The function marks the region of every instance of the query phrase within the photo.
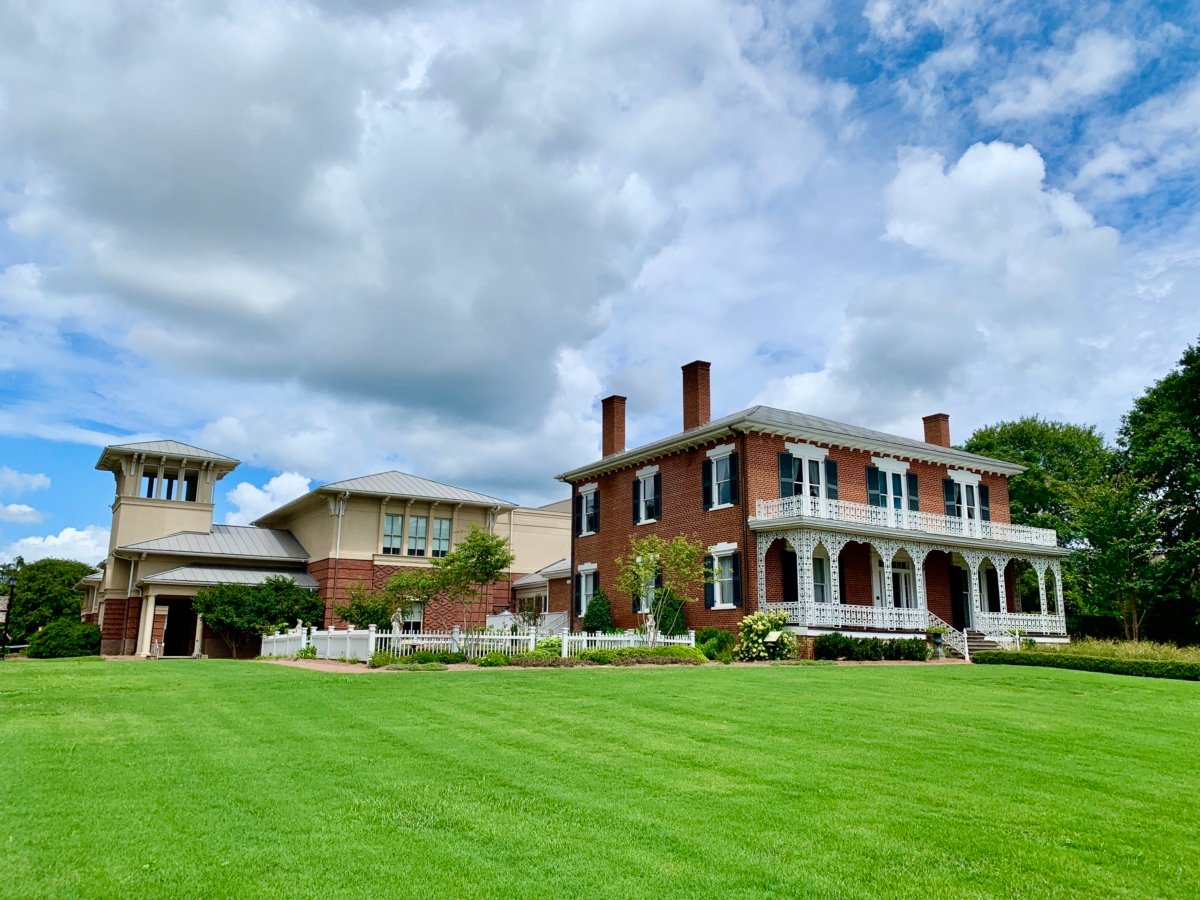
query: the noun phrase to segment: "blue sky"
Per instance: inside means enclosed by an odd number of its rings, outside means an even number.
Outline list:
[[[112,478],[91,468],[105,443],[170,436],[245,460],[219,489],[216,521],[244,522],[317,483],[395,468],[534,504],[563,495],[552,476],[596,455],[600,396],[627,394],[631,443],[679,429],[679,365],[697,357],[712,360],[714,414],[765,402],[919,437],[921,414],[948,411],[957,441],[982,424],[1029,414],[1097,425],[1111,437],[1129,403],[1200,335],[1197,173],[1200,169],[1200,43],[1194,4],[875,0],[865,3],[642,2],[493,4],[324,0],[153,8],[94,0],[6,5],[0,26],[0,557],[63,555],[98,561],[106,547]]]

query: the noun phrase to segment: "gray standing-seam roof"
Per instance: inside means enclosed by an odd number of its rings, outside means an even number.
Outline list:
[[[183,566],[140,579],[142,583],[159,584],[209,585],[227,583],[249,585],[260,584],[270,577],[286,577],[291,579],[302,588],[315,589],[319,586],[316,579],[303,570],[270,569],[260,568],[242,568],[200,564]]]
[[[704,425],[607,457],[557,476],[561,480],[572,480],[605,471],[611,471],[670,450],[677,445],[714,439],[734,426],[747,430],[761,429],[765,431],[792,435],[801,439],[918,457],[971,468],[982,468],[1007,474],[1018,474],[1026,470],[1024,466],[926,442],[807,414],[763,406],[755,406],[709,422]]]
[[[210,532],[179,532],[163,537],[120,547],[117,551],[138,552],[150,552],[183,555],[292,560],[303,562],[308,561],[308,552],[289,531],[248,526],[213,525]]]
[[[188,444],[173,440],[149,441],[110,445],[104,448],[106,452],[110,450],[144,453],[148,455],[183,457],[193,461],[208,460],[237,464],[239,461],[230,457]]]
[[[530,586],[544,583],[547,579],[569,575],[570,571],[570,564],[568,558],[563,558],[517,580],[513,582],[514,587]]]
[[[324,491],[343,491],[458,502],[486,505],[513,506],[513,504],[495,497],[398,471],[390,471],[326,484],[317,490]]]

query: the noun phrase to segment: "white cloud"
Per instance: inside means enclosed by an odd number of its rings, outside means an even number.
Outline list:
[[[109,530],[91,524],[82,529],[67,527],[57,534],[24,537],[11,543],[0,552],[0,561],[11,561],[19,556],[30,562],[46,558],[74,559],[94,566],[105,559],[108,551]]]
[[[11,503],[0,505],[0,521],[5,521],[17,523],[35,523],[40,521],[43,517],[41,513],[34,508],[24,504]]]
[[[943,32],[968,33],[973,31],[977,20],[985,10],[999,18],[1008,4],[1000,0],[986,3],[981,0],[867,0],[863,13],[875,38],[891,42],[906,42],[923,29],[932,28]]]
[[[248,482],[242,482],[227,493],[226,497],[236,508],[225,515],[225,523],[232,525],[246,525],[263,515],[308,492],[312,480],[295,472],[284,472],[273,477],[260,488]]]
[[[1079,35],[1071,49],[1051,48],[1032,60],[1021,59],[1014,63],[1015,73],[993,86],[978,104],[981,117],[990,122],[1033,118],[1067,111],[1090,99],[1110,92],[1135,70],[1137,54],[1135,42],[1103,31],[1090,31]]]
[[[20,493],[48,489],[52,483],[50,477],[41,473],[23,473],[6,466],[0,466],[0,493]]]

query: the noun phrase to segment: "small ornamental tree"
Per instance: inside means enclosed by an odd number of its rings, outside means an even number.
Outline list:
[[[423,609],[427,604],[445,594],[446,590],[443,579],[437,570],[421,569],[402,569],[390,577],[386,586],[386,591],[392,599],[393,605],[392,622],[397,615],[402,619],[408,618],[411,612],[418,607]]]
[[[534,629],[540,625],[543,612],[543,605],[541,596],[534,597],[515,598],[512,605],[512,613],[516,625],[525,630]]]
[[[490,586],[505,577],[515,558],[507,540],[502,537],[472,526],[467,537],[445,556],[432,559],[434,570],[440,581],[441,593],[461,603],[464,608],[464,626],[466,622],[467,609],[487,597]]]
[[[676,612],[681,619],[683,605],[698,600],[697,594],[711,577],[704,564],[704,545],[681,534],[667,540],[655,535],[632,539],[628,553],[618,559],[618,588],[629,595],[645,626],[649,645],[654,646],[660,634],[668,633],[662,626],[673,623]]]
[[[241,645],[250,637],[288,628],[300,621],[319,621],[323,615],[323,603],[315,592],[302,588],[287,576],[271,576],[258,585],[221,584],[200,588],[192,604],[206,624],[224,640],[235,659]]]
[[[608,633],[614,630],[610,601],[606,593],[598,587],[588,603],[581,625],[583,631],[589,633]]]
[[[347,589],[347,602],[343,604],[336,604],[333,609],[341,619],[358,628],[365,628],[374,624],[378,629],[390,629],[393,617],[400,607],[400,602],[391,590],[378,590],[367,588],[363,582],[359,581]]]

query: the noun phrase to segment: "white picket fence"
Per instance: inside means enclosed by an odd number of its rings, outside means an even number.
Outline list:
[[[494,652],[513,655],[534,650],[540,637],[536,630],[521,634],[485,632],[464,632],[457,625],[449,632],[430,632],[408,633],[395,629],[383,633],[373,625],[366,629],[310,629],[303,626],[263,637],[261,654],[265,656],[293,656],[306,646],[312,646],[318,659],[347,659],[367,662],[375,651],[385,651],[402,658],[418,651],[459,652],[472,659]],[[617,634],[595,633],[571,633],[564,630],[554,637],[560,637],[562,657],[575,656],[586,649],[612,649],[649,646],[647,635],[632,631]],[[690,630],[687,635],[674,637],[656,636],[656,646],[695,646],[695,632]]]

